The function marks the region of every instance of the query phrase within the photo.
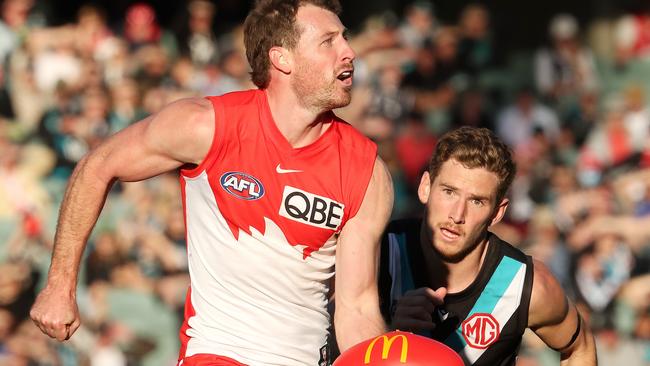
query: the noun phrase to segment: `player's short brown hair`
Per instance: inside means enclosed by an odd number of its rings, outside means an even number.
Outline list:
[[[457,161],[467,168],[483,168],[496,174],[499,180],[497,191],[497,205],[506,194],[516,174],[516,165],[513,160],[511,149],[491,131],[485,128],[462,127],[444,134],[436,145],[436,149],[430,160],[428,168],[431,182],[435,180],[443,163],[452,159]]]
[[[259,88],[263,89],[268,86],[270,79],[270,62],[268,53],[271,48],[277,46],[293,49],[297,44],[301,31],[295,24],[298,9],[302,6],[310,4],[330,11],[340,15],[341,7],[338,0],[258,0],[244,22],[244,40],[247,58],[252,70],[251,75],[253,83]]]

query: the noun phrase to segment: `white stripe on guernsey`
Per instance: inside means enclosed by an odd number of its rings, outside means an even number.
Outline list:
[[[518,308],[521,302],[522,292],[524,284],[526,269],[526,265],[522,264],[503,296],[500,298],[491,314],[493,315],[499,324],[499,331],[502,332],[503,328]],[[473,348],[467,344],[461,353],[461,355],[466,363],[466,364],[470,365],[477,361],[482,354],[489,348],[484,349]]]

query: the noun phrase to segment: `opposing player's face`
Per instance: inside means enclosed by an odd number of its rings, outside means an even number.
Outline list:
[[[426,237],[443,260],[450,262],[458,262],[464,258],[470,253],[485,239],[488,227],[500,221],[506,209],[508,200],[504,198],[497,206],[496,201],[497,190],[499,181],[497,175],[483,168],[469,169],[453,159],[442,164],[437,177],[432,182],[428,173],[424,173],[418,191],[419,198],[426,208],[426,224],[424,228]]]
[[[337,15],[327,10],[311,5],[306,5],[299,8],[296,17],[296,23],[301,34],[297,45],[293,52],[294,66],[291,83],[292,87],[301,100],[304,106],[324,111],[345,106],[350,103],[351,97],[353,62],[355,54],[348,44],[344,34],[345,29]]]

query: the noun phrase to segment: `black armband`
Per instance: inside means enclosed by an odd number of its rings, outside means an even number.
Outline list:
[[[569,342],[564,346],[560,348],[556,348],[550,347],[554,350],[558,352],[562,352],[560,351],[566,349],[569,347],[574,343],[580,333],[581,329],[582,318],[576,308],[576,312],[578,319],[577,326],[575,331]]]

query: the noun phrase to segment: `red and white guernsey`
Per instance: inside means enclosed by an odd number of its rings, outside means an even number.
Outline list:
[[[185,319],[181,332],[181,359],[198,354],[217,354],[251,365],[317,365],[321,357],[320,350],[326,345],[329,317],[326,310],[329,282],[334,272],[336,238],[346,221],[355,215],[363,199],[376,158],[376,145],[331,113],[331,125],[317,141],[305,147],[293,148],[277,128],[271,116],[265,91],[251,90],[210,98],[215,112],[215,133],[211,149],[201,164],[193,170],[181,170],[191,283],[186,302]]]

